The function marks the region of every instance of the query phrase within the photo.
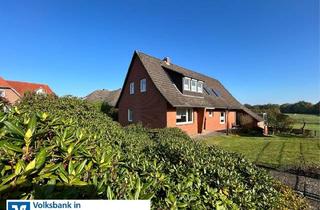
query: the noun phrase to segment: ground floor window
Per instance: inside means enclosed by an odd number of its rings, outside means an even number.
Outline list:
[[[5,97],[5,90],[0,90],[0,97]]]
[[[128,121],[131,122],[133,121],[133,111],[130,109],[128,109]]]
[[[220,124],[224,124],[225,122],[225,112],[220,112]]]
[[[177,108],[176,113],[176,124],[183,124],[192,123],[193,121],[193,109],[191,108]]]

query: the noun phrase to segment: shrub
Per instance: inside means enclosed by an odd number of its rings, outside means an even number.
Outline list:
[[[108,116],[112,118],[115,121],[119,120],[118,119],[118,109],[111,105],[106,101],[96,101],[92,102],[88,102],[91,104],[99,111],[103,112],[104,113]]]
[[[0,96],[0,110],[3,111],[7,111],[11,106],[10,102],[5,98]]]
[[[293,209],[297,210],[304,209],[310,209],[310,207],[308,203],[300,196],[292,191],[289,187],[284,185],[279,182],[276,182],[275,187],[276,185],[276,189],[281,193],[281,200],[277,208],[282,209]]]
[[[116,120],[114,121],[118,120],[118,110],[114,107],[110,105],[109,104],[107,101],[103,101],[105,102],[102,102],[100,109],[102,112],[106,114],[114,120]]]
[[[9,198],[40,199],[57,199],[61,198],[72,199],[86,198],[105,199],[151,199],[153,209],[258,209],[286,208],[287,203],[284,193],[277,188],[278,186],[266,172],[257,168],[242,157],[234,153],[229,153],[212,146],[208,146],[192,140],[184,133],[178,129],[162,129],[150,130],[138,125],[132,125],[123,129],[104,114],[95,110],[90,104],[72,97],[59,98],[40,96],[31,96],[23,101],[19,106],[8,113],[0,112],[0,198],[5,199]]]

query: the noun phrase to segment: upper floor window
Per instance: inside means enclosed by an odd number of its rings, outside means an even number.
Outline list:
[[[196,92],[197,90],[197,80],[192,79],[191,82],[191,91]]]
[[[211,110],[209,110],[209,117],[212,117],[213,115],[213,111]]]
[[[130,85],[130,93],[131,95],[134,94],[134,82],[131,82]]]
[[[5,90],[0,90],[0,97],[5,97]]]
[[[186,124],[193,123],[193,110],[190,108],[177,108],[176,113],[176,124]]]
[[[220,124],[224,124],[225,122],[225,112],[220,112]]]
[[[197,86],[197,92],[202,93],[203,91],[203,82],[202,81],[198,81]]]
[[[128,122],[132,122],[133,120],[133,111],[130,109],[128,109]]]
[[[196,80],[197,79],[192,79],[187,77],[183,77],[183,90],[191,91],[194,92],[203,93],[203,88],[204,82]]]
[[[146,92],[146,79],[141,79],[140,82],[140,92]]]
[[[184,77],[183,80],[183,89],[186,90],[190,91],[190,83],[191,79],[187,77]]]

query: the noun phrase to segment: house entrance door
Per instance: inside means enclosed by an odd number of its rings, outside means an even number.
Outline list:
[[[197,117],[198,115],[197,119],[198,133],[202,133],[206,128],[206,123],[205,112],[205,108],[198,108],[197,111]]]

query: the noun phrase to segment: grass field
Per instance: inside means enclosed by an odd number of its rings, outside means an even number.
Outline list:
[[[288,115],[297,122],[294,124],[294,128],[301,128],[303,125],[304,120],[306,123],[305,129],[316,130],[317,132],[317,136],[319,136],[320,132],[320,116],[316,115],[302,114],[286,114]]]
[[[284,137],[253,137],[231,136],[217,136],[213,137],[210,137],[202,141],[210,145],[214,144],[229,151],[236,152],[244,155],[244,156],[255,164],[262,165],[274,168],[285,169],[297,168],[308,169],[320,169],[320,140],[315,138]]]

